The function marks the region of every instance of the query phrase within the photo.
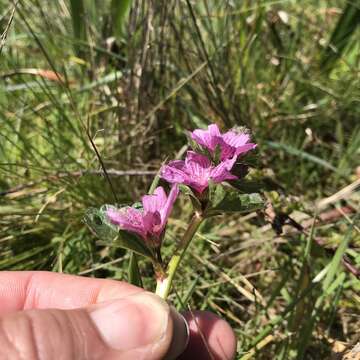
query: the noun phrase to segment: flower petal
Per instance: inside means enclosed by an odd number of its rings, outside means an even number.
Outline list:
[[[185,179],[187,176],[183,169],[185,165],[185,162],[181,160],[176,160],[178,161],[172,161],[167,164],[169,165],[165,165],[161,168],[160,173],[161,178],[162,178],[170,183],[184,183]]]
[[[221,145],[221,159],[222,161],[233,157],[236,152],[236,148],[230,145],[229,145],[222,140]]]
[[[211,171],[211,178],[215,183],[219,183],[226,180],[233,180],[238,179],[238,177],[230,173],[230,171],[234,164],[236,160],[236,157],[232,157],[234,158],[222,162]]]
[[[236,149],[235,154],[238,156],[256,148],[257,146],[257,144],[253,143],[250,143],[246,144],[237,148]]]
[[[161,222],[163,227],[165,227],[168,218],[172,210],[174,204],[176,200],[179,193],[179,188],[177,184],[174,184],[171,189],[167,199],[166,202],[162,208],[160,212],[161,216]]]
[[[106,214],[111,223],[118,225],[121,229],[129,231],[134,232],[144,237],[146,233],[144,229],[142,211],[135,209],[131,207],[125,207],[117,210],[113,209],[107,210]]]
[[[218,143],[218,140],[221,135],[221,134],[217,125],[216,124],[212,124],[210,125],[209,125],[207,130],[198,129],[194,130],[191,134],[192,139],[196,141],[199,144],[212,151],[213,151]]]
[[[208,186],[208,182],[210,178],[210,174],[212,169],[211,163],[205,156],[190,152],[189,152],[186,160],[186,165],[185,170],[188,175],[184,182],[186,184],[190,186],[200,193]]]
[[[211,163],[209,159],[204,155],[196,153],[192,151],[188,151],[185,160],[185,166],[187,170],[192,164],[190,163],[195,163],[200,166],[204,168],[207,168],[211,166]]]
[[[210,124],[208,127],[208,132],[213,136],[221,136],[221,134],[219,129],[217,125],[218,124]]]
[[[245,133],[238,133],[234,131],[231,130],[222,135],[222,140],[223,138],[224,142],[231,146],[236,147],[242,146],[243,145],[247,143],[250,139],[250,138],[249,134]]]
[[[165,193],[164,189],[160,186],[155,189],[154,193],[150,195],[146,195],[142,197],[142,201],[143,207],[145,212],[153,212],[159,211],[165,206],[167,199],[166,193]]]
[[[158,236],[161,234],[163,228],[162,227],[161,218],[160,213],[157,211],[153,213],[149,212],[144,215],[143,220],[145,234],[149,234],[153,235]]]

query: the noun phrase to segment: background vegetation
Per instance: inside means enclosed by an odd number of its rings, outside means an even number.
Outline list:
[[[169,158],[179,157],[186,150],[184,130],[216,122],[225,129],[240,125],[251,129],[259,148],[248,162],[253,166],[250,177],[268,200],[268,208],[263,212],[208,221],[202,228],[184,262],[172,300],[179,308],[206,309],[216,312],[230,322],[238,335],[238,357],[242,359],[320,359],[341,358],[359,339],[360,313],[360,259],[359,211],[360,159],[360,4],[358,0],[251,1],[247,0],[135,0],[131,1],[63,0],[0,0],[0,230],[0,270],[48,270],[126,280],[129,255],[120,249],[98,242],[83,222],[84,211],[91,206],[135,201],[147,189],[162,162]],[[165,245],[165,257],[188,221],[189,205],[183,197],[176,208]],[[147,288],[153,287],[151,265],[141,262],[140,266]]]

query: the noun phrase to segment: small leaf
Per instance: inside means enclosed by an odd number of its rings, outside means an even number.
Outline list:
[[[189,186],[183,184],[179,184],[179,188],[182,193],[189,196],[192,202],[194,209],[199,210],[201,210],[202,206],[201,203],[198,198]]]
[[[151,185],[150,186],[148,193],[149,194],[153,194],[153,193],[157,187],[159,183],[160,179],[160,169],[159,171],[154,178]]]
[[[242,180],[237,180],[229,181],[230,184],[240,192],[243,193],[249,193],[256,192],[262,190],[267,190],[266,184],[262,181],[257,180],[253,180],[241,179]]]
[[[115,240],[118,235],[118,231],[116,227],[105,220],[105,216],[104,212],[98,209],[94,208],[89,208],[86,212],[84,217],[84,221],[88,226],[93,233],[101,239],[108,242]]]
[[[224,198],[226,194],[224,187],[221,185],[220,185],[213,183],[210,179],[209,184],[209,197],[210,203],[212,208],[216,207]]]
[[[94,234],[104,241],[107,245],[119,247],[129,250],[133,251],[138,254],[152,259],[154,257],[152,251],[146,244],[143,239],[140,238],[136,235],[129,232],[123,230],[119,230],[116,226],[110,223],[107,219],[105,212],[111,206],[105,205],[99,209],[93,208],[88,209],[85,215],[84,220]]]
[[[211,216],[220,214],[224,212],[226,213],[231,212],[249,212],[257,210],[263,208],[264,204],[264,201],[261,196],[257,193],[246,194],[242,194],[237,191],[225,186],[221,185],[217,185],[211,190],[210,197],[210,208],[206,212],[206,216]]]

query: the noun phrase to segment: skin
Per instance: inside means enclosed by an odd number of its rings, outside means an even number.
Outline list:
[[[125,360],[140,359],[148,360],[165,359],[169,356],[169,346],[177,348],[176,354],[183,350],[185,340],[179,336],[173,334],[177,332],[174,317],[168,304],[153,294],[126,283],[112,280],[87,278],[47,272],[0,272],[0,359],[99,359],[121,359]],[[235,355],[236,341],[233,331],[225,321],[211,313],[197,311],[183,314],[189,323],[190,335],[188,346],[179,359],[208,359],[223,360],[233,359]],[[160,331],[163,336],[153,338]]]

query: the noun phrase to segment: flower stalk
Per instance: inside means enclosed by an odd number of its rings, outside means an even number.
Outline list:
[[[156,294],[162,298],[166,300],[170,292],[174,276],[183,257],[196,232],[204,219],[203,215],[199,212],[195,212],[185,233],[175,253],[171,258],[169,262],[164,276],[157,277]]]
[[[250,135],[245,128],[234,128],[222,134],[216,124],[210,124],[207,129],[197,129],[189,134],[190,145],[192,150],[187,151],[185,159],[173,160],[163,165],[154,181],[148,194],[142,196],[141,201],[129,206],[118,207],[106,205],[99,209],[89,209],[87,222],[98,236],[107,238],[113,241],[117,239],[119,246],[144,256],[152,262],[154,269],[156,281],[156,294],[166,300],[169,296],[176,271],[191,241],[202,222],[208,217],[228,212],[244,212],[253,211],[262,207],[263,202],[260,194],[244,194],[238,193],[235,186],[222,186],[222,182],[239,180],[247,174],[247,167],[238,159],[248,152],[256,148],[256,144],[251,142]],[[161,249],[169,217],[180,190],[191,199],[194,210],[191,220],[168,264],[162,262]],[[136,267],[136,260],[133,256],[129,269],[130,277],[137,285],[142,283],[140,273]],[[157,186],[160,178],[172,186],[168,194],[162,186]]]

